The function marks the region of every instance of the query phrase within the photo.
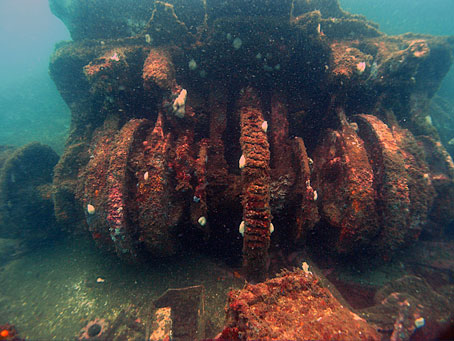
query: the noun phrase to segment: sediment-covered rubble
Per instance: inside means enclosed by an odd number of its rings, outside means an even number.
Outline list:
[[[226,326],[216,340],[245,340],[256,339],[279,340],[331,340],[335,339],[344,340],[380,340],[380,336],[374,327],[368,324],[365,320],[342,305],[321,283],[318,277],[308,270],[297,269],[292,272],[282,272],[274,278],[262,283],[254,285],[249,284],[243,289],[230,292],[226,308]]]

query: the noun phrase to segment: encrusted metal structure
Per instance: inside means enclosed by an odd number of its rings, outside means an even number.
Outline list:
[[[99,17],[104,30],[80,30],[87,23],[64,15],[64,8],[53,6],[69,26],[75,40],[59,45],[50,62],[50,73],[72,113],[71,131],[65,151],[55,169],[53,198],[56,218],[61,225],[69,229],[87,228],[100,246],[115,251],[120,257],[134,261],[146,253],[156,256],[171,256],[186,242],[192,247],[204,246],[238,252],[241,238],[244,269],[248,279],[260,281],[266,277],[269,245],[275,240],[282,246],[312,242],[311,236],[319,234],[327,237],[320,247],[344,254],[362,253],[385,259],[392,257],[394,251],[417,240],[422,230],[434,233],[452,220],[454,165],[439,140],[436,130],[427,118],[429,102],[452,63],[454,39],[412,34],[388,37],[364,18],[343,12],[335,0],[273,2],[262,0],[226,3],[206,0],[186,9],[179,1],[138,3],[149,16],[147,20],[138,20],[135,34],[114,26],[118,15],[111,20],[112,29]],[[90,7],[79,6],[72,9],[91,20]]]

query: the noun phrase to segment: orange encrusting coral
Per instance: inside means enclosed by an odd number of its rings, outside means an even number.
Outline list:
[[[223,331],[216,339],[245,340],[259,339],[268,340],[379,340],[380,338],[374,327],[370,326],[366,321],[346,308],[322,285],[317,277],[310,272],[299,269],[292,272],[281,272],[277,277],[255,285],[247,284],[243,289],[231,291],[228,295],[228,300],[226,308],[226,325]]]

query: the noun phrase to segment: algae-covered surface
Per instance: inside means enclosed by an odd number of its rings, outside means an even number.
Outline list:
[[[95,248],[91,241],[79,238],[60,241],[53,246],[41,247],[12,260],[0,267],[0,314],[2,319],[15,325],[21,337],[28,339],[69,339],[73,340],[88,321],[98,318],[114,321],[123,310],[129,312],[128,317],[144,325],[151,322],[150,313],[152,309],[152,302],[168,288],[178,288],[202,283],[205,288],[206,316],[209,316],[214,330],[221,328],[224,318],[224,308],[226,294],[230,287],[238,287],[242,285],[242,281],[234,276],[229,271],[203,256],[195,254],[178,256],[169,261],[132,265],[119,261],[116,257],[104,253]]]

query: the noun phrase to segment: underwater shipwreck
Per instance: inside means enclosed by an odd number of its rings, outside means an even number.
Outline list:
[[[398,340],[434,338],[452,323],[454,295],[452,247],[444,259],[428,259],[423,249],[419,254],[426,279],[413,273],[378,290],[370,307],[354,310],[346,302],[312,262],[299,264],[297,268],[272,273],[273,255],[308,248],[336,259],[355,259],[370,266],[390,262],[402,251],[424,238],[437,250],[454,228],[454,166],[446,140],[432,122],[431,101],[453,61],[454,38],[409,33],[390,37],[363,16],[343,12],[336,0],[239,0],[149,1],[49,1],[52,10],[67,26],[74,41],[58,43],[49,63],[50,74],[73,116],[64,152],[60,157],[47,146],[34,143],[21,148],[0,150],[0,237],[18,238],[29,244],[57,234],[89,233],[99,248],[114,253],[125,262],[139,263],[151,258],[174,257],[187,248],[240,258],[246,285],[226,296],[226,322],[216,339],[389,339]],[[155,306],[171,308],[148,336],[152,339],[198,339],[215,336],[204,331],[203,287],[170,289]],[[97,321],[79,339],[112,339],[115,335]],[[30,214],[29,205],[40,208],[40,215]],[[436,289],[429,278],[437,278]]]

